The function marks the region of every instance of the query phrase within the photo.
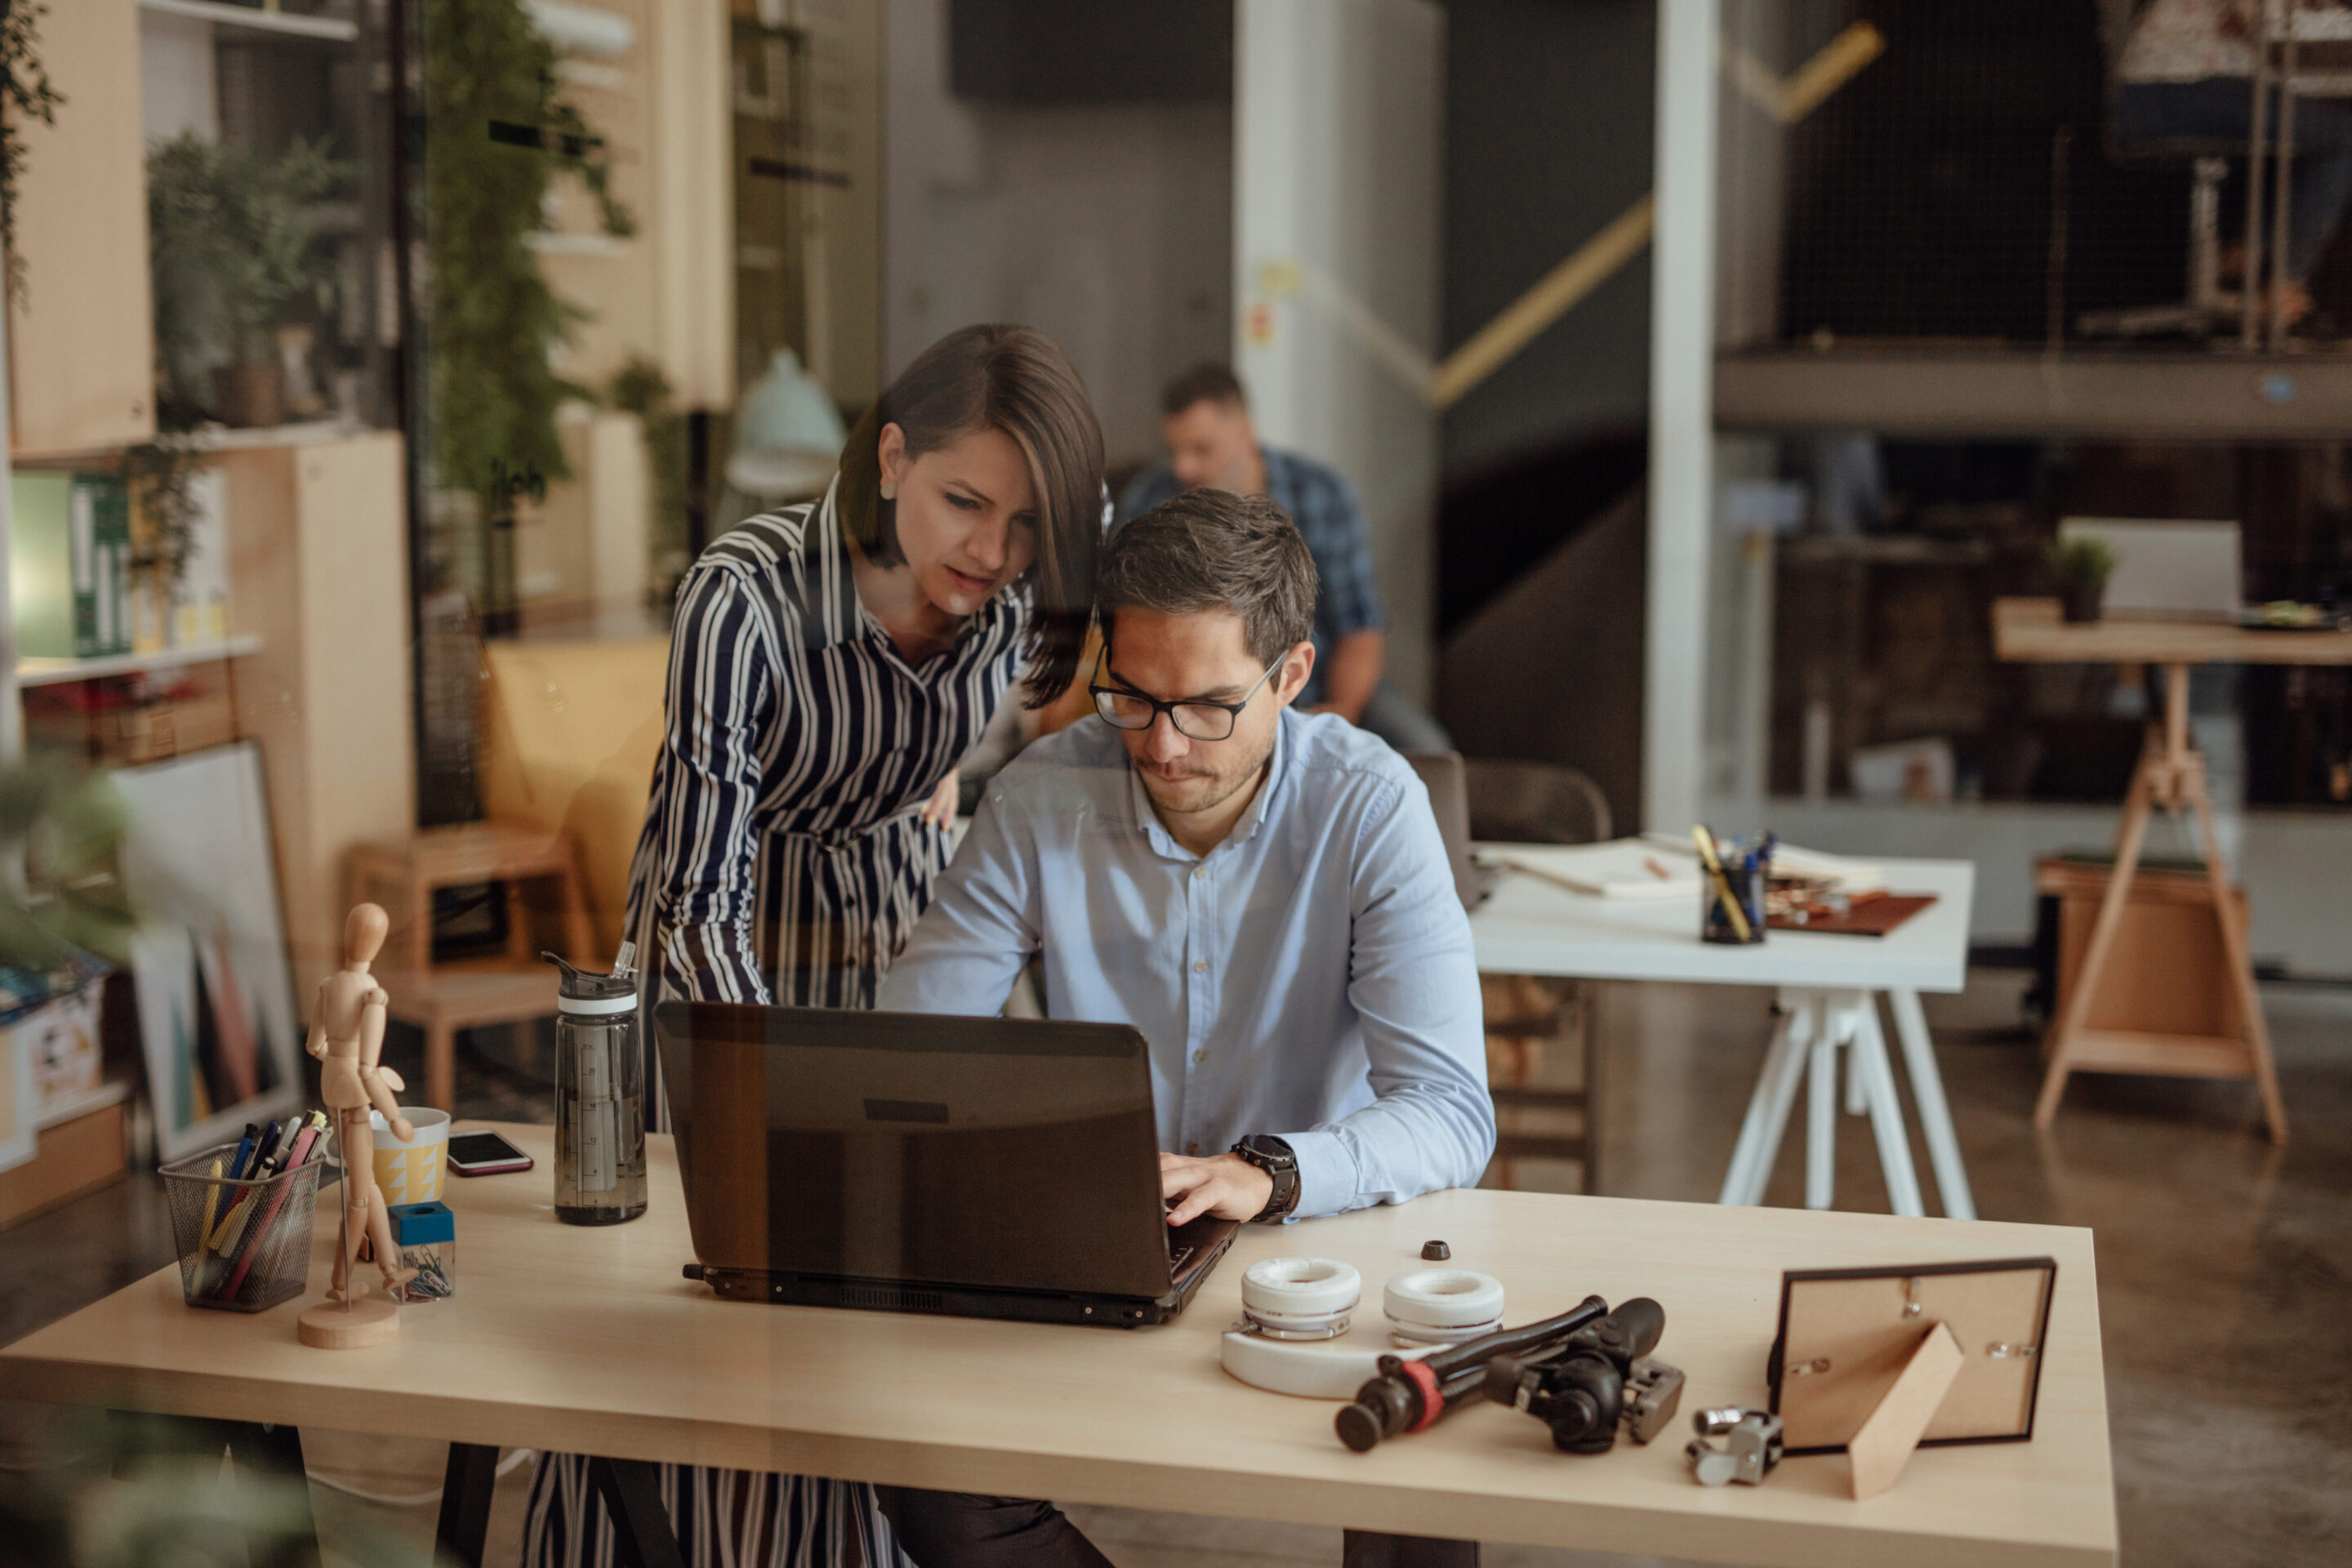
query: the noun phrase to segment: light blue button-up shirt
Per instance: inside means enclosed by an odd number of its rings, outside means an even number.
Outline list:
[[[1300,1216],[1334,1213],[1476,1182],[1492,1152],[1496,1127],[1486,1079],[1481,1000],[1470,932],[1424,788],[1408,764],[1384,743],[1338,718],[1283,712],[1267,781],[1228,837],[1202,858],[1180,846],[1156,817],[1116,731],[1094,717],[1031,747],[998,775],[877,998],[882,1010],[985,1016],[1000,1012],[1024,963],[1042,952],[1046,1010],[1054,1018],[1133,1024],[1149,1040],[1160,1148],[1195,1155],[1220,1153],[1247,1134],[1274,1133],[1292,1144],[1301,1170]]]

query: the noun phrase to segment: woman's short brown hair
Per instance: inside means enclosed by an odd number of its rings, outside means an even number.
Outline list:
[[[885,425],[898,425],[910,459],[986,428],[1003,431],[1024,453],[1040,510],[1036,560],[1029,571],[1034,641],[1024,687],[1027,706],[1041,707],[1064,691],[1076,675],[1089,620],[1103,528],[1104,444],[1097,416],[1076,369],[1053,341],[1027,326],[992,324],[961,328],[933,343],[900,374],[859,419],[842,453],[836,505],[845,532],[874,561],[890,566],[903,562],[895,529],[895,503],[880,497],[879,440]]]

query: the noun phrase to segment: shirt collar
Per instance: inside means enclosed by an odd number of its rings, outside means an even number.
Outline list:
[[[842,531],[836,501],[840,478],[836,475],[819,501],[811,508],[803,529],[802,544],[810,583],[809,602],[819,614],[803,623],[812,647],[831,647],[866,636],[869,616],[857,593],[850,556]]]
[[[1265,776],[1251,805],[1212,853],[1227,845],[1245,842],[1254,837],[1267,817],[1285,780],[1291,746],[1290,728],[1297,721],[1292,710],[1286,707],[1277,717],[1276,730]],[[1176,840],[1159,817],[1130,759],[1127,759],[1128,794],[1134,824],[1160,854],[1168,858],[1189,860],[1203,859]]]

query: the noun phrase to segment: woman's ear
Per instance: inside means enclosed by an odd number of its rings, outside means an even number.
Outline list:
[[[878,437],[877,462],[881,498],[886,500],[894,500],[910,461],[908,456],[905,434],[899,426],[894,422],[884,424]]]

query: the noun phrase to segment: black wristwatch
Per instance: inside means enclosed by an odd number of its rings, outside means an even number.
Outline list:
[[[1299,1197],[1299,1173],[1292,1146],[1279,1137],[1255,1133],[1238,1142],[1230,1152],[1271,1175],[1272,1192],[1265,1207],[1252,1218],[1252,1223],[1272,1222],[1288,1216],[1296,1207]]]

